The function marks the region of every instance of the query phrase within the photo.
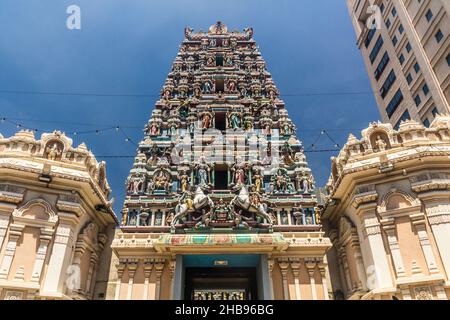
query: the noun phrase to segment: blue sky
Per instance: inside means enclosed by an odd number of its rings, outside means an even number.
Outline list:
[[[205,30],[217,20],[221,20],[231,29],[254,28],[254,36],[270,71],[283,97],[290,115],[297,127],[306,149],[318,138],[317,149],[333,149],[333,143],[319,132],[324,128],[336,142],[343,146],[350,131],[356,135],[370,122],[380,119],[367,77],[344,0],[231,0],[223,1],[201,0],[182,1],[122,0],[47,0],[43,1],[23,0],[0,0],[0,117],[10,118],[26,127],[64,131],[73,138],[75,146],[84,141],[100,161],[102,155],[134,155],[135,146],[114,130],[105,132],[73,135],[73,131],[83,131],[120,125],[135,142],[142,138],[142,129],[151,113],[156,97],[47,95],[1,92],[7,90],[51,92],[147,95],[158,95],[182,40],[184,27],[189,26],[197,30]],[[107,159],[107,175],[116,200],[115,209],[119,215],[124,195],[124,184],[133,160],[129,158]],[[308,153],[307,158],[319,185],[325,185],[330,169],[330,157],[338,152]],[[81,9],[81,30],[67,30],[66,25],[66,7],[76,3]],[[0,133],[8,137],[18,129],[7,121],[0,125]],[[322,93],[341,93],[367,92],[355,95]]]

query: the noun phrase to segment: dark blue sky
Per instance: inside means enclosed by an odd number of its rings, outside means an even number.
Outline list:
[[[184,26],[190,26],[196,30],[205,30],[217,20],[221,20],[232,30],[254,27],[254,36],[282,95],[290,115],[298,128],[298,133],[307,149],[319,137],[317,149],[332,149],[334,144],[319,132],[325,128],[332,138],[342,145],[351,131],[356,135],[371,121],[379,120],[379,115],[367,76],[344,1],[340,0],[292,0],[288,1],[240,0],[215,1],[209,0],[173,1],[127,0],[0,0],[0,117],[14,118],[24,126],[52,131],[56,129],[64,131],[73,138],[76,145],[84,141],[100,161],[102,155],[134,155],[135,147],[114,130],[101,133],[72,135],[73,131],[93,130],[121,124],[129,136],[137,142],[142,138],[142,129],[149,117],[156,97],[68,96],[6,93],[1,90],[83,93],[157,95],[164,81],[183,38]],[[133,160],[129,158],[107,159],[107,175],[116,200],[115,209],[119,213],[124,194],[124,183]],[[308,160],[319,185],[325,185],[330,169],[329,157],[337,153],[307,153]],[[66,25],[66,9],[71,3],[81,7],[82,30],[67,30]],[[11,136],[18,128],[5,121],[0,126],[0,132],[5,136]],[[330,93],[367,92],[362,94],[331,94]]]

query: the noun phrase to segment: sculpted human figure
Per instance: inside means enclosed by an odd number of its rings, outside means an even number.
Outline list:
[[[58,148],[57,143],[54,143],[52,147],[47,147],[47,159],[55,161],[58,156],[62,153],[60,149]]]
[[[202,127],[203,129],[207,129],[210,128],[211,124],[211,117],[210,113],[206,113],[203,115],[202,122]]]
[[[236,112],[232,112],[229,116],[229,126],[233,129],[235,129],[240,128],[241,124],[241,121],[240,114]]]
[[[255,191],[258,193],[261,193],[262,187],[262,177],[258,172],[257,174],[253,176],[254,180],[255,187]]]
[[[197,171],[197,177],[199,185],[208,185],[209,181],[209,175],[210,169],[208,165],[206,163],[204,158],[203,156],[200,160],[200,164],[199,162],[195,167]]]
[[[385,151],[386,149],[387,144],[386,143],[381,137],[380,135],[377,135],[376,140],[376,145],[378,149],[378,151]]]
[[[212,85],[210,81],[205,81],[203,87],[203,92],[206,93],[211,93],[212,91]]]
[[[180,187],[181,192],[184,192],[188,190],[190,178],[186,173],[183,173],[180,177],[179,175]]]

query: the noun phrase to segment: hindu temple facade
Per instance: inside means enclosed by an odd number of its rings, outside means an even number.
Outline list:
[[[112,202],[109,198],[111,192],[106,176],[106,166],[104,162],[99,162],[84,143],[74,147],[72,139],[61,132],[44,133],[37,139],[34,131],[22,130],[10,137],[0,137],[0,300],[104,299],[111,255],[110,247],[118,220],[112,208]]]
[[[242,32],[229,30],[224,24],[218,22],[205,32],[185,28],[185,36],[150,118],[144,129],[144,138],[139,144],[136,157],[126,183],[126,197],[123,207],[121,225],[115,235],[108,288],[107,299],[179,299],[212,300],[278,299],[293,300],[329,298],[328,272],[325,254],[332,244],[322,231],[314,193],[315,185],[301,142],[296,136],[296,128],[289,117],[284,104],[253,38],[253,30],[249,27]]]
[[[328,184],[329,198],[321,216],[324,228],[334,246],[327,252],[334,294],[341,298],[357,300],[379,299],[413,300],[448,300],[450,296],[449,274],[450,270],[450,172],[449,168],[450,144],[450,116],[438,115],[428,128],[412,120],[402,122],[398,130],[393,129],[392,124],[373,123],[361,132],[361,139],[351,135],[337,157],[333,157],[330,178]]]

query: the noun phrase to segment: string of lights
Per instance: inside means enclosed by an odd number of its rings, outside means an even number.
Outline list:
[[[333,139],[326,129],[320,129],[320,133],[315,139],[313,143],[303,152],[308,153],[335,152],[339,149],[339,145],[334,138]],[[86,130],[79,130],[68,132],[68,134],[73,136],[94,134],[97,135],[103,134],[109,132],[114,132],[120,133],[123,137],[125,142],[128,142],[132,144],[137,147],[138,145],[124,130],[124,128],[130,128],[131,126],[110,125],[105,127],[97,128]],[[11,119],[21,119],[19,118],[0,117],[0,123],[8,123],[14,126],[18,129],[24,129],[29,130],[35,132],[47,132],[47,130],[40,128],[23,125],[21,122],[14,121]],[[316,149],[317,143],[324,134],[334,145],[334,149]],[[41,121],[44,122],[58,124],[82,125],[80,123],[63,121],[65,122],[60,122],[52,120]],[[38,122],[37,120],[27,120],[29,121]],[[94,124],[88,124],[91,125],[96,125]]]
[[[159,98],[161,94],[143,93],[116,93],[94,92],[81,92],[59,91],[24,90],[0,89],[0,93],[11,94],[36,95],[68,96],[75,96],[98,97],[110,97],[133,98]],[[363,90],[359,91],[342,91],[304,92],[294,93],[280,94],[281,97],[300,97],[323,96],[344,96],[367,95],[372,95],[377,93],[377,91],[369,90]],[[430,88],[430,91],[434,90],[438,91],[439,89]],[[410,88],[402,87],[402,89],[406,89],[410,90]]]

